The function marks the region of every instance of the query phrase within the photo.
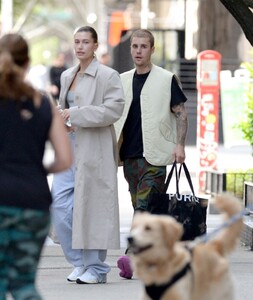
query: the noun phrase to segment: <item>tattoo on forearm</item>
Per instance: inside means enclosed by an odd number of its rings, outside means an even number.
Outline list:
[[[187,113],[185,108],[184,103],[180,103],[182,104],[177,105],[172,108],[172,110],[174,113],[176,118],[177,130],[177,134],[178,144],[183,145],[185,145],[186,136],[188,127],[188,122]]]

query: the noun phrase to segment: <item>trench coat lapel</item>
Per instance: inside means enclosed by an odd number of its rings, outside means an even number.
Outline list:
[[[65,108],[65,106],[67,94],[73,81],[75,76],[78,71],[79,67],[79,65],[76,65],[72,70],[70,74],[70,75],[65,77],[65,82],[63,86],[64,86],[63,95],[63,102],[65,103],[60,103],[63,108]]]
[[[95,80],[93,79],[97,76],[99,62],[97,60],[95,56],[93,59],[86,69],[84,73],[85,74],[80,74],[80,77],[85,77],[85,81],[77,87],[76,92],[81,94],[86,93],[85,101],[85,105],[91,105],[95,98],[95,94],[98,88],[99,90],[100,88],[100,86],[98,86],[98,82]]]

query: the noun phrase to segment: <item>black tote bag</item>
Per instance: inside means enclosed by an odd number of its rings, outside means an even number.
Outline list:
[[[165,187],[163,193],[152,193],[148,200],[147,211],[153,214],[164,215],[169,215],[175,218],[178,222],[182,223],[184,229],[184,233],[181,240],[192,240],[198,236],[206,233],[206,217],[208,201],[207,199],[198,197],[195,194],[190,174],[184,162],[180,167],[179,172],[177,172],[177,167],[176,162],[174,162],[165,182]],[[180,194],[179,189],[180,176],[182,167],[183,167],[185,174],[191,190],[191,194]],[[176,175],[176,193],[169,193],[167,192],[174,170]]]

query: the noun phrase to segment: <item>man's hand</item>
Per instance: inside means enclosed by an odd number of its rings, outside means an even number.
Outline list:
[[[182,164],[185,160],[186,157],[185,152],[185,147],[181,145],[178,144],[175,149],[173,153],[174,159],[176,162]]]

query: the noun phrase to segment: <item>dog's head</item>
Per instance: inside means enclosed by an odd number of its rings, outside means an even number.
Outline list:
[[[148,258],[156,260],[165,256],[168,256],[168,252],[171,252],[176,241],[179,241],[183,233],[183,229],[182,225],[176,222],[174,218],[167,216],[162,216],[152,215],[146,212],[142,213],[136,213],[133,219],[131,230],[130,234],[128,238],[129,248],[130,252],[135,256]]]

